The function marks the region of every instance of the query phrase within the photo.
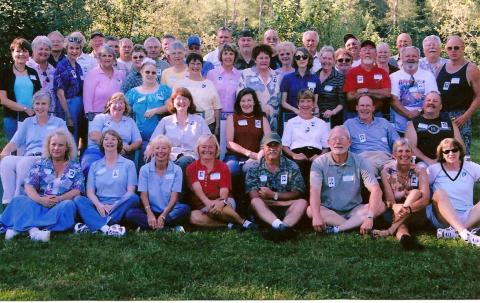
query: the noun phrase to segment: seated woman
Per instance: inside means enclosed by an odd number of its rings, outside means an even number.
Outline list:
[[[103,134],[108,130],[113,129],[117,131],[122,139],[123,145],[119,153],[130,159],[133,159],[134,152],[141,147],[142,141],[141,135],[136,123],[129,115],[131,111],[131,109],[126,99],[124,94],[119,92],[112,95],[107,102],[104,114],[97,114],[91,124],[89,132],[89,138],[88,147],[85,151],[81,160],[82,168],[84,169],[85,175],[88,175],[88,171],[91,164],[104,156],[100,142]]]
[[[271,133],[269,122],[262,111],[260,104],[255,91],[250,88],[245,88],[238,93],[234,107],[235,113],[227,117],[226,125],[227,151],[224,161],[227,165],[230,171],[233,182],[233,193],[238,202],[240,197],[243,192],[243,177],[247,170],[259,160],[260,144],[262,137]]]
[[[226,164],[217,159],[220,153],[218,141],[213,134],[202,135],[198,140],[196,150],[200,159],[192,163],[187,168],[187,178],[192,191],[190,202],[192,210],[190,219],[190,223],[197,226],[210,227],[220,227],[227,226],[230,228],[237,226],[243,229],[255,229],[257,225],[240,217],[235,210],[235,201],[229,195],[231,184],[230,173]]]
[[[480,165],[473,162],[464,160],[465,150],[463,146],[458,140],[452,138],[448,138],[441,141],[437,149],[437,159],[439,163],[433,164],[427,168],[430,184],[433,192],[432,203],[426,208],[427,217],[431,223],[437,230],[437,238],[461,238],[468,243],[476,246],[480,246],[480,237],[474,234],[473,230],[468,230],[479,226],[480,220],[480,203],[473,205],[473,198],[474,184],[480,180]]]
[[[76,207],[72,200],[82,192],[84,179],[80,166],[76,160],[77,151],[73,138],[66,129],[58,129],[49,134],[45,139],[42,158],[34,163],[25,182],[25,189],[26,195],[20,195],[13,198],[1,216],[1,223],[7,228],[5,239],[10,240],[18,234],[27,230],[32,240],[46,242],[50,240],[50,231],[64,231],[73,228],[75,221]]]
[[[137,184],[137,178],[135,166],[133,162],[121,156],[121,152],[124,146],[120,134],[111,129],[104,132],[100,140],[100,148],[105,157],[93,163],[90,168],[87,181],[87,197],[80,196],[75,199],[75,204],[84,223],[76,223],[74,230],[75,233],[95,232],[99,230],[106,235],[120,237],[126,234],[126,227],[118,225],[128,209],[138,206],[139,199],[135,192],[135,188]]]
[[[410,228],[425,220],[423,209],[429,204],[430,192],[428,182],[428,177],[424,168],[418,165],[412,164],[413,148],[408,140],[404,138],[396,139],[393,145],[393,157],[396,161],[389,164],[385,165],[381,173],[385,201],[387,208],[391,208],[393,215],[392,225],[387,230],[373,230],[372,234],[377,237],[386,237],[394,234],[404,249],[410,250],[423,248],[410,234]]]
[[[184,173],[187,166],[196,159],[195,149],[195,145],[199,137],[203,134],[209,134],[211,133],[204,119],[199,115],[195,114],[196,108],[193,102],[193,98],[189,90],[185,88],[180,87],[174,89],[173,93],[170,99],[167,103],[168,108],[171,115],[164,118],[159,122],[152,135],[150,140],[152,140],[158,135],[163,134],[172,141],[172,151],[170,157],[176,164],[180,166]],[[151,152],[148,147],[145,152],[145,158],[150,158]]]
[[[148,163],[141,167],[139,176],[138,189],[143,207],[131,208],[125,215],[126,220],[143,229],[147,229],[160,230],[166,227],[172,227],[176,226],[176,230],[183,230],[183,227],[179,226],[188,216],[190,212],[190,207],[178,201],[179,195],[182,191],[182,172],[180,168],[169,159],[172,146],[171,142],[165,135],[159,135],[150,142],[154,158]]]
[[[39,159],[42,153],[42,145],[47,134],[59,128],[66,128],[66,124],[64,120],[53,116],[49,116],[48,112],[51,102],[51,96],[49,92],[39,91],[33,95],[32,101],[33,105],[34,116],[25,119],[18,129],[13,137],[0,154],[0,174],[4,190],[2,201],[3,204],[9,203],[12,198],[20,193],[21,186],[29,171],[32,164]],[[25,156],[15,156],[10,154],[15,151],[20,155],[20,150]]]
[[[286,123],[282,138],[283,152],[298,164],[302,173],[304,180],[309,180],[311,164],[318,156],[326,152],[328,147],[327,142],[330,129],[327,123],[313,115],[315,104],[315,95],[310,89],[302,89],[298,94],[298,116],[291,119]]]

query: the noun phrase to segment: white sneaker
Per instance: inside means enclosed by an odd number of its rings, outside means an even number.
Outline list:
[[[74,233],[76,234],[89,233],[90,231],[87,225],[83,223],[76,223],[74,227]]]
[[[459,234],[458,233],[454,228],[450,226],[451,227],[445,228],[438,228],[437,231],[437,238],[440,239],[454,239],[459,238]]]
[[[473,245],[476,246],[480,246],[480,237],[473,234],[469,232],[468,237],[468,241],[467,241],[468,243]]]
[[[105,233],[107,236],[120,237],[124,236],[126,232],[126,228],[117,224],[113,224],[115,225],[111,225],[106,233]]]
[[[46,230],[34,230],[30,232],[30,237],[32,241],[45,242],[49,242],[50,238],[50,231]]]
[[[19,232],[12,229],[7,229],[5,233],[5,240],[12,240],[15,236],[19,234]]]
[[[181,225],[177,225],[179,226],[175,226],[174,229],[176,232],[182,233],[186,233],[186,232],[183,226]]]

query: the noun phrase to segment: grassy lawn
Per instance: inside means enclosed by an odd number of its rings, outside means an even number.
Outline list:
[[[477,279],[480,275],[480,268],[474,261],[480,252],[479,248],[471,247],[458,240],[437,240],[432,232],[421,232],[418,240],[427,248],[422,252],[404,252],[393,238],[374,240],[367,236],[363,237],[354,232],[335,236],[317,235],[308,231],[301,233],[297,241],[281,244],[268,243],[257,233],[239,233],[235,231],[211,231],[182,234],[171,232],[131,232],[123,239],[106,238],[100,235],[85,235],[77,236],[70,233],[54,234],[50,243],[45,244],[33,243],[25,237],[8,242],[0,238],[0,300],[131,300],[234,299],[479,299],[480,295]],[[476,139],[473,148],[473,160],[479,163],[480,140]],[[479,136],[478,119],[475,119],[475,135]],[[478,200],[480,189],[478,185],[475,196]]]

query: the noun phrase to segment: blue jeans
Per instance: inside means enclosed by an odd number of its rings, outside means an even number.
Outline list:
[[[17,129],[17,119],[15,118],[9,117],[5,117],[3,118],[4,128],[4,133],[8,141],[10,141],[13,137]]]
[[[99,160],[104,157],[104,155],[99,148],[93,147],[88,147],[83,154],[80,162],[82,167],[85,178],[89,177],[88,176],[89,169],[93,162]]]
[[[73,124],[73,130],[71,130],[73,136],[75,140],[76,144],[78,144],[79,138],[79,132],[80,120],[83,119],[83,106],[82,97],[78,96],[66,100]],[[57,116],[65,120],[65,113],[59,103],[55,107],[60,109],[57,112]]]
[[[118,224],[123,218],[125,213],[131,208],[139,206],[139,198],[136,194],[132,193],[127,193],[122,197],[112,203],[104,203],[107,204],[113,204],[115,205],[111,212],[107,216],[103,217],[99,214],[95,206],[91,200],[83,196],[79,196],[74,199],[75,204],[83,221],[89,228],[92,232],[98,230],[105,225],[109,225]]]
[[[181,225],[184,221],[188,220],[189,215],[191,210],[189,206],[183,203],[177,202],[173,209],[169,213],[166,217],[165,222],[165,227],[172,227],[177,225]],[[139,208],[132,208],[127,211],[125,215],[125,219],[129,222],[136,226],[140,227],[142,229],[150,229],[147,216],[144,210],[138,207]],[[155,212],[154,213],[157,218],[163,211],[159,213]]]
[[[472,139],[472,129],[471,124],[472,120],[468,119],[459,129],[466,148],[465,153],[466,155],[470,155],[470,151]],[[447,112],[450,118],[456,118],[464,114],[466,110],[459,110],[457,111],[451,111]]]

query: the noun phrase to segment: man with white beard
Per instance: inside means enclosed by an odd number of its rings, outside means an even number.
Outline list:
[[[419,66],[421,69],[430,70],[436,77],[442,67],[448,60],[444,58],[440,57],[441,51],[441,41],[439,37],[435,35],[431,35],[424,38],[422,45],[423,45],[423,50],[425,57],[421,58],[419,62]]]
[[[414,46],[409,46],[401,48],[402,69],[390,75],[392,86],[392,117],[396,129],[401,135],[405,134],[407,122],[420,115],[422,111],[423,103],[426,95],[432,91],[438,92],[435,76],[430,72],[419,68],[420,50]]]

